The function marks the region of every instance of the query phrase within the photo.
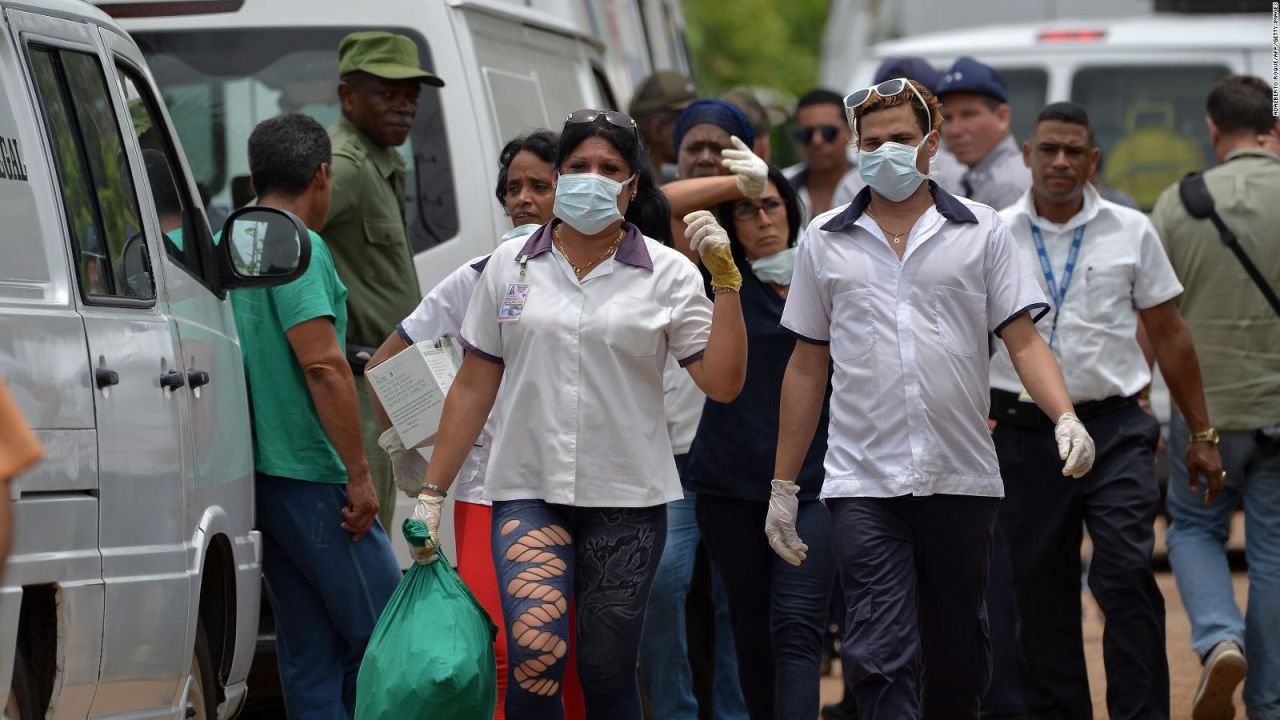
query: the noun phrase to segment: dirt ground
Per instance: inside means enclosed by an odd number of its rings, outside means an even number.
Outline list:
[[[1191,706],[1200,677],[1201,665],[1190,644],[1190,624],[1178,593],[1173,574],[1166,569],[1157,573],[1158,583],[1165,599],[1167,648],[1171,686],[1171,719],[1188,720],[1191,716]],[[1102,720],[1108,717],[1105,701],[1106,685],[1102,651],[1103,619],[1099,608],[1090,596],[1085,596],[1084,637],[1095,719]],[[837,702],[842,694],[837,662],[833,674],[822,679],[822,704]],[[1237,604],[1243,609],[1247,600],[1248,583],[1244,572],[1237,572],[1232,575]],[[1158,519],[1156,557],[1160,567],[1164,556],[1163,538],[1164,522]],[[1232,531],[1230,547],[1243,548],[1243,522],[1237,522]],[[1237,688],[1236,698],[1237,718],[1245,718],[1241,696],[1241,688]]]

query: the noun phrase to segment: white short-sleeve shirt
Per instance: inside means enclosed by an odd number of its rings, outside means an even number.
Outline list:
[[[986,424],[989,405],[989,332],[999,334],[1006,324],[1027,311],[1040,316],[1048,306],[998,214],[986,205],[953,197],[930,181],[935,203],[912,227],[901,263],[876,223],[863,214],[871,193],[864,189],[851,204],[818,216],[808,228],[806,242],[801,245],[781,324],[807,341],[829,345],[834,368],[823,498],[949,494],[1000,497],[1003,493],[996,454]]]
[[[1052,349],[1059,362],[1073,403],[1101,400],[1113,396],[1133,396],[1149,383],[1152,375],[1136,338],[1137,310],[1150,308],[1177,297],[1183,289],[1147,215],[1101,198],[1091,185],[1085,184],[1083,209],[1060,226],[1038,216],[1030,191],[1002,213],[1023,258],[1045,294],[1051,298],[1031,230],[1033,224],[1039,228],[1056,283],[1061,285],[1076,230],[1084,226],[1080,249],[1061,309],[1055,307],[1037,328],[1047,343],[1053,337]],[[992,360],[991,383],[993,388],[1021,393],[1023,388],[1005,348],[1000,346]]]
[[[474,258],[455,270],[429,292],[411,314],[397,326],[397,333],[409,346],[421,341],[433,341],[445,336],[458,336],[467,307],[487,260],[487,256]],[[483,482],[499,405],[495,402],[495,407],[470,453],[468,454],[452,488],[456,499],[467,502],[487,504],[483,494]]]
[[[663,370],[668,353],[685,365],[700,359],[710,334],[712,308],[697,268],[681,253],[645,237],[628,222],[618,250],[579,281],[553,243],[554,220],[526,240],[506,242],[493,253],[469,304],[459,339],[470,353],[505,365],[501,415],[486,473],[485,494],[489,500],[541,499],[556,504],[602,507],[647,507],[682,498],[664,411]],[[517,320],[499,321],[510,289],[523,283],[529,287]]]

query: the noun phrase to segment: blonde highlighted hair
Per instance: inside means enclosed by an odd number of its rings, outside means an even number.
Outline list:
[[[885,98],[874,91],[868,100],[853,111],[852,125],[855,135],[859,135],[860,119],[869,113],[906,104],[910,105],[923,134],[931,124],[933,130],[937,130],[943,122],[941,111],[941,101],[924,85],[914,80],[907,80],[919,94],[919,98],[909,89],[904,88],[902,92]],[[924,100],[927,110],[919,105],[920,98]]]

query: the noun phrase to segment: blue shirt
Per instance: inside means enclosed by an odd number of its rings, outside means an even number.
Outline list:
[[[686,484],[690,490],[711,495],[764,502],[769,499],[775,461],[782,380],[796,342],[796,336],[780,325],[785,300],[772,288],[760,282],[745,263],[740,263],[743,279],[740,298],[748,340],[747,372],[743,389],[735,400],[726,404],[708,399],[690,452]],[[829,384],[817,430],[797,479],[800,486],[799,500],[813,500],[818,497],[824,478],[823,463],[827,448],[828,407],[831,389]]]

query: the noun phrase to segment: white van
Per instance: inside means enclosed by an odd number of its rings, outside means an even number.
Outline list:
[[[141,53],[121,28],[91,6],[70,0],[0,1],[0,147],[0,373],[44,447],[46,460],[13,481],[14,544],[0,587],[0,703],[6,718],[230,718],[243,702],[258,620],[260,537],[253,529],[253,462],[245,379],[227,289],[285,283],[305,270],[310,247],[295,218],[279,211],[248,208],[228,219],[227,241],[215,247],[192,176]],[[243,246],[246,226],[266,230],[265,245]],[[272,258],[263,270],[245,263],[251,256]]]
[[[372,4],[337,0],[252,0],[138,3],[97,0],[102,9],[117,17],[138,43],[157,78],[213,220],[246,199],[247,161],[244,150],[248,133],[260,121],[286,111],[304,112],[327,126],[338,118],[336,49],[341,38],[352,31],[379,29],[405,34],[417,42],[423,66],[445,80],[444,88],[424,90],[410,141],[400,148],[409,166],[407,212],[420,285],[426,290],[468,259],[491,250],[510,225],[493,196],[499,151],[506,140],[536,127],[559,129],[568,112],[583,107],[618,107],[628,101],[631,88],[615,88],[608,70],[602,44],[576,17],[547,11],[550,0],[531,3],[496,0],[383,0]]]
[[[422,66],[446,80],[444,88],[424,90],[410,141],[400,148],[407,162],[407,216],[418,279],[424,293],[468,259],[491,251],[511,225],[494,197],[500,148],[512,137],[535,128],[559,129],[569,111],[585,107],[625,108],[635,86],[655,67],[688,68],[679,0],[643,0],[637,5],[609,0],[382,0],[373,4],[338,0],[169,0],[141,3],[124,0],[94,0],[104,11],[115,16],[136,40],[153,71],[183,143],[211,221],[215,222],[248,199],[246,140],[256,123],[285,111],[304,112],[328,127],[339,117],[337,44],[349,31],[381,29],[405,34],[418,44]],[[408,552],[397,526],[387,530],[402,564],[408,565]],[[452,547],[452,512],[446,512],[440,533],[443,546]],[[398,518],[410,514],[413,501],[398,500]]]
[[[1151,209],[1160,192],[1188,172],[1216,164],[1205,123],[1205,100],[1213,84],[1226,75],[1244,73],[1271,78],[1271,23],[1269,15],[1158,14],[1127,19],[1058,20],[916,35],[875,45],[868,60],[847,69],[845,88],[866,87],[882,59],[897,56],[922,56],[944,72],[958,56],[969,55],[998,69],[1007,83],[1013,112],[1012,129],[1019,142],[1027,138],[1039,108],[1051,101],[1072,100],[1088,110],[1104,160],[1100,176],[1105,185],[1129,193],[1145,211]]]

